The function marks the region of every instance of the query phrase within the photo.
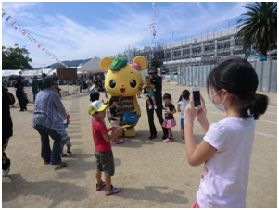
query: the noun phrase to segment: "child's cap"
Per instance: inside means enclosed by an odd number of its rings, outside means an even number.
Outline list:
[[[94,115],[96,112],[100,112],[104,110],[109,106],[105,104],[101,101],[100,100],[96,100],[98,101],[94,101],[91,105],[90,103],[89,109],[88,111],[90,115]]]

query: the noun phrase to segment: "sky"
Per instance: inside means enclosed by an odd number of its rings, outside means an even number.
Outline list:
[[[174,3],[166,2],[156,2],[155,5],[151,2],[122,2],[118,3],[108,2],[51,2],[47,3],[41,2],[31,2],[27,3],[15,2],[3,2],[2,7],[6,13],[2,20],[2,45],[9,47],[16,43],[26,48],[30,53],[32,67],[44,67],[57,61],[45,53],[40,46],[40,49],[26,37],[13,28],[6,19],[10,15],[24,30],[28,31],[33,38],[61,61],[66,60],[83,59],[95,57],[112,56],[122,52],[130,48],[141,48],[151,45],[153,37],[150,29],[150,25],[154,20],[156,31],[156,43],[169,43],[199,35],[202,33],[211,32],[223,28],[232,27],[240,17],[246,10],[244,2],[181,2]]]

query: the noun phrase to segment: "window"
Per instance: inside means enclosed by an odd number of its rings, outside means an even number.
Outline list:
[[[205,46],[205,52],[207,52],[214,51],[215,47],[215,44],[213,43],[206,43]]]
[[[243,41],[240,39],[235,39],[235,45],[238,46],[242,46],[243,45]]]
[[[190,49],[184,49],[183,52],[183,56],[189,56],[190,54]]]
[[[193,56],[194,55],[196,55],[201,53],[201,47],[196,47],[192,49]]]
[[[174,51],[173,54],[173,56],[177,57],[181,56],[181,51],[179,49],[178,51]]]

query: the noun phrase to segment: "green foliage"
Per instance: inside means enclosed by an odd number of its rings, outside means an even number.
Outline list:
[[[257,3],[252,3],[245,6],[247,9],[246,13],[242,14],[244,17],[238,20],[238,28],[240,28],[239,32],[237,33],[236,38],[242,39],[244,44],[244,51],[252,46],[256,48],[261,54],[265,56],[267,55],[267,51],[276,48],[277,32],[277,2],[255,2]]]
[[[2,46],[2,69],[30,69],[33,67],[28,63],[31,62],[32,62],[32,60],[29,56],[30,52],[29,54],[28,50],[22,47],[19,47],[18,44],[15,44],[14,47],[11,47],[7,48],[4,46]]]

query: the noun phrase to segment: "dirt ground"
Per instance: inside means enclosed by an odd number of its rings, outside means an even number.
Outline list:
[[[73,155],[63,159],[70,167],[56,171],[52,166],[45,166],[40,156],[41,143],[39,134],[32,127],[32,116],[33,104],[28,105],[28,112],[19,112],[19,106],[11,107],[11,113],[14,125],[14,135],[10,140],[6,153],[11,160],[11,170],[8,177],[2,177],[2,207],[22,207],[26,208],[33,207],[79,207],[83,208],[112,207],[148,207],[171,208],[190,207],[195,200],[197,190],[202,171],[202,166],[192,167],[188,165],[185,156],[184,145],[181,141],[180,126],[180,113],[175,114],[177,125],[173,130],[175,142],[166,144],[161,141],[162,131],[155,116],[155,120],[158,132],[158,138],[152,141],[148,140],[149,133],[144,98],[138,99],[142,112],[142,116],[136,128],[137,136],[132,139],[127,139],[125,143],[120,145],[113,144],[113,150],[116,168],[116,172],[112,180],[114,185],[121,188],[121,193],[107,198],[103,192],[95,192],[95,172],[96,168],[92,140],[90,117],[87,112],[89,101],[88,92],[64,97],[63,102],[71,116],[71,123],[68,129],[73,145],[72,149]],[[255,140],[251,159],[247,200],[247,207],[277,207],[277,129],[277,93],[269,93],[271,103],[265,115],[257,122]],[[205,89],[200,89],[205,98],[210,122],[216,122],[225,115],[216,109],[209,101]],[[171,92],[175,105],[182,90],[188,88],[164,81],[163,92]],[[202,139],[204,134],[199,125],[195,124],[196,141]],[[26,88],[29,96],[31,99],[30,88]],[[105,98],[103,93],[100,98]]]

